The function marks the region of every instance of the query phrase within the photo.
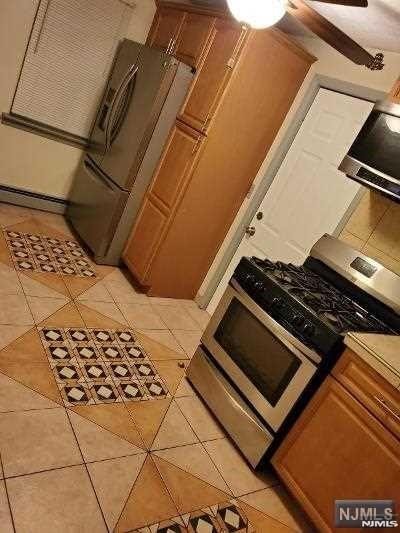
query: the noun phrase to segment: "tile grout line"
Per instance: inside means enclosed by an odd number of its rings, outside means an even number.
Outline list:
[[[102,508],[96,491],[88,468],[85,462],[85,460],[81,447],[71,420],[69,414],[69,410],[65,408],[66,414],[67,417],[78,448],[82,458],[86,472],[92,488],[94,494],[104,522],[107,531],[110,531],[107,522],[105,518],[104,513]]]
[[[234,495],[232,489],[225,478],[223,474],[216,464],[206,448],[203,443],[205,442],[209,442],[227,438],[226,434],[222,437],[211,439],[204,441],[200,440],[199,436],[198,435],[195,431],[190,422],[180,407],[178,402],[176,402],[178,408],[182,415],[189,424],[196,436],[198,438],[201,445],[204,450],[219,474],[225,483],[232,495]]]
[[[71,468],[78,466],[82,466],[85,464],[84,461],[77,463],[54,467],[50,468],[46,468],[16,475],[12,475],[10,476],[4,477],[4,480],[10,480],[22,478],[39,474],[66,469]]]
[[[5,476],[3,480],[5,489],[8,506],[9,508],[10,516],[14,533],[16,533],[16,529],[15,522],[11,505],[6,478],[5,479]],[[0,467],[2,472],[4,477],[4,475],[4,467],[1,452],[0,453]]]
[[[137,480],[139,477],[142,471],[143,470],[147,460],[150,456],[150,452],[146,452],[146,457],[134,481],[127,497],[123,504],[121,511],[115,523],[114,532],[121,518],[127,504],[130,498]]]
[[[65,407],[67,411],[72,412],[76,415],[104,430],[126,442],[131,445],[135,446],[138,448],[140,447],[130,441],[98,423],[74,411],[72,406]],[[140,438],[141,443],[144,444],[140,433],[131,417],[130,417],[133,426]],[[132,455],[136,455],[148,451],[144,448],[139,448],[143,451],[136,454],[130,454],[126,456]],[[124,406],[129,416],[129,411],[124,404]],[[113,404],[96,404],[99,405],[115,405]],[[89,463],[94,462],[98,462],[96,461],[86,461]],[[121,406],[121,403],[117,404]],[[122,455],[118,457],[123,457]]]
[[[185,525],[184,514],[186,515],[188,514],[190,515],[195,512],[202,510],[204,508],[195,509],[186,513],[181,514],[173,497],[173,495],[165,481],[163,476],[157,465],[156,461],[151,457],[159,475],[169,494],[171,499],[178,511],[178,515],[182,520]],[[222,490],[215,487],[209,483],[203,480],[199,477],[172,463],[165,459],[161,458],[162,460],[166,462],[170,465],[195,478],[205,483],[211,487],[211,488],[215,488],[221,492],[225,493],[227,497],[227,502],[238,499],[232,494],[229,494]],[[221,502],[216,502],[218,503],[213,505],[217,505]],[[207,507],[211,509],[211,505]],[[152,455],[152,453],[149,454]]]
[[[182,520],[184,524],[183,516],[180,511],[171,491],[168,486],[164,479],[161,472],[158,467],[156,462],[153,458],[151,453],[150,451],[149,455],[152,462],[157,471],[159,477],[169,496],[171,500],[177,511],[177,515],[175,516],[179,516]],[[185,472],[185,471],[181,469],[181,470]]]

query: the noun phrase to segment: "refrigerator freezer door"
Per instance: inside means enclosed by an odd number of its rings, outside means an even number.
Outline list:
[[[77,232],[93,252],[95,256],[102,256],[106,253],[126,204],[129,195],[114,184],[105,176],[90,157],[86,157],[82,160],[70,197],[70,205],[67,212],[67,216]]]
[[[127,73],[110,114],[108,149],[101,162],[101,169],[106,174],[118,185],[123,189],[129,191],[133,184],[145,153],[177,69],[178,63],[175,59],[161,51],[143,46],[140,55],[138,64]]]
[[[162,109],[152,136],[130,192],[126,207],[114,235],[107,253],[104,257],[96,257],[97,262],[110,265],[118,265],[120,261],[122,251],[124,247],[136,218],[146,190],[151,180],[152,176],[162,152],[170,131],[187,93],[189,86],[193,79],[194,74],[191,72],[191,68],[180,62],[176,75]]]
[[[115,107],[118,95],[122,88],[128,74],[137,64],[143,45],[126,39],[121,42],[118,49],[111,73],[99,110],[92,132],[90,142],[90,146],[91,156],[98,166],[100,166],[105,152],[108,140],[107,136],[112,108]]]

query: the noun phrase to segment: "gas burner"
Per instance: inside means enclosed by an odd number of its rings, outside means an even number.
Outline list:
[[[266,276],[271,278],[289,294],[315,313],[316,317],[341,334],[351,331],[378,333],[393,333],[393,331],[360,306],[350,298],[320,276],[304,266],[274,262],[253,257],[252,262],[263,271]]]

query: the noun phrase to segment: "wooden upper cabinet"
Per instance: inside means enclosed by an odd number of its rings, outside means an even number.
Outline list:
[[[174,47],[173,52],[175,56],[183,62],[194,67],[198,65],[201,58],[204,52],[212,31],[215,22],[215,18],[209,16],[193,13],[187,13],[181,28],[181,30]]]
[[[389,97],[392,102],[400,104],[400,78],[399,78],[393,87],[390,93]]]
[[[212,29],[208,47],[193,84],[189,92],[183,107],[180,119],[199,131],[206,131],[223,90],[228,80],[245,37],[246,31],[240,25],[226,19],[218,19]]]
[[[334,511],[334,500],[339,499],[399,499],[400,463],[400,442],[358,401],[346,391],[344,387],[332,378],[328,377],[289,433],[271,461],[281,477],[315,523],[319,532],[326,532],[336,530],[333,523]],[[354,532],[362,530],[352,529]]]
[[[177,39],[186,15],[186,12],[180,10],[167,8],[159,8],[156,14],[146,43],[151,46],[163,49],[163,50],[172,49]]]

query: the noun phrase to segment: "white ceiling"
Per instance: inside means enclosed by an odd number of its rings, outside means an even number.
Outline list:
[[[327,18],[360,44],[370,48],[400,52],[400,0],[368,0],[369,6],[365,8],[348,7],[336,5],[330,5],[318,1],[306,0],[306,3],[315,9],[321,14]]]

